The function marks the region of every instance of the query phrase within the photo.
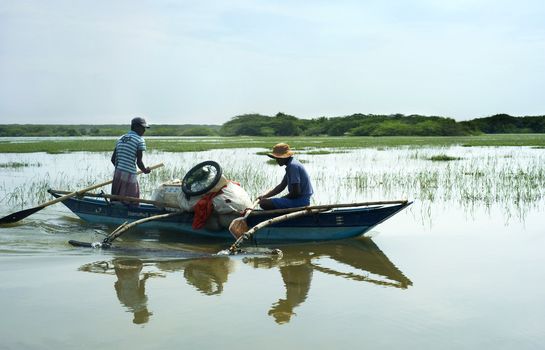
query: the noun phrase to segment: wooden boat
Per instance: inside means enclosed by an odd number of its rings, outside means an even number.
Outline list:
[[[413,202],[405,201],[392,201],[390,202],[375,202],[384,204],[370,205],[358,207],[349,207],[350,205],[332,205],[330,210],[326,205],[324,211],[314,213],[264,227],[253,237],[257,243],[284,242],[325,241],[343,239],[361,236],[375,226],[407,207]],[[102,198],[100,194],[86,194],[79,197],[68,198],[62,202],[70,210],[84,221],[117,226],[123,223],[172,212],[149,204],[129,205]],[[229,240],[234,239],[227,228],[209,229],[192,229],[193,213],[184,212],[177,215],[144,223],[138,226],[145,230],[150,229],[176,231],[188,236]],[[298,209],[269,211],[255,210],[246,219],[249,227],[278,216]],[[49,190],[50,194],[57,198],[63,195],[64,191]],[[231,216],[231,220],[240,216]]]

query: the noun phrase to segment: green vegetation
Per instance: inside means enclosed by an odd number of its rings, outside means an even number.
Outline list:
[[[480,131],[458,123],[453,119],[441,117],[429,117],[416,115],[406,116],[401,114],[391,115],[372,115],[356,114],[348,116],[328,118],[324,117],[307,120],[284,114],[279,113],[273,117],[256,114],[238,115],[222,125],[220,132],[221,136],[237,136],[241,135],[252,136],[341,136],[345,135],[350,136],[457,136],[475,134]]]
[[[457,123],[454,119],[436,116],[406,115],[401,114],[389,115],[373,115],[355,114],[348,116],[328,118],[300,119],[283,113],[279,113],[274,116],[266,116],[258,114],[249,114],[237,116],[222,125],[220,132],[221,136],[325,136],[460,136],[475,135],[485,133],[495,134],[500,133],[545,133],[545,116],[525,117],[515,117],[504,114]]]
[[[62,137],[71,136],[119,136],[130,130],[130,125],[45,125],[23,124],[5,124],[0,126],[0,137],[26,136],[29,137],[45,137],[58,136]],[[220,128],[218,125],[189,125],[153,125],[146,133],[147,136],[212,136],[217,135]]]
[[[391,137],[284,137],[205,137],[197,139],[171,138],[157,138],[147,137],[146,141],[149,151],[188,152],[205,151],[215,149],[244,148],[260,148],[267,152],[273,145],[279,142],[286,142],[297,151],[302,153],[324,149],[376,148],[438,146],[462,145],[467,147],[476,146],[524,146],[545,147],[545,134],[497,134],[493,135],[461,136],[455,137],[409,137],[405,136]],[[58,140],[42,139],[22,143],[18,142],[0,142],[0,153],[25,153],[36,152],[61,153],[82,151],[87,152],[111,152],[115,144],[115,138],[110,139],[80,139]]]
[[[33,166],[41,166],[41,164],[40,163],[36,163],[18,162],[9,162],[5,163],[0,163],[0,168],[19,168]]]
[[[429,158],[429,160],[434,161],[446,161],[458,160],[462,159],[459,157],[455,157],[449,156],[445,154],[439,154],[441,155],[436,155]]]
[[[338,153],[342,153],[342,151],[321,150],[320,149],[318,150],[313,150],[305,152],[304,153],[304,154],[313,155],[324,155]]]
[[[476,135],[484,133],[491,134],[545,133],[545,116],[535,116],[515,117],[505,114],[459,122],[449,118],[437,116],[405,115],[401,114],[389,115],[357,114],[338,117],[322,117],[310,119],[301,119],[282,113],[278,113],[274,116],[267,116],[259,114],[248,114],[236,116],[222,125],[154,125],[147,131],[146,136],[244,136],[274,137],[315,136],[463,136]],[[0,126],[0,137],[25,136],[120,136],[129,129],[129,125],[30,125],[10,124]]]
[[[266,160],[266,164],[273,165],[277,166],[278,164],[276,160],[270,158]],[[303,159],[298,159],[300,163],[307,163],[309,162]]]
[[[460,124],[466,126],[468,129],[477,130],[484,133],[494,134],[503,133],[545,133],[545,116],[537,116],[515,117],[505,114],[500,114],[485,118],[479,118],[464,122],[460,122]]]
[[[297,152],[300,154],[315,155],[325,155],[339,153],[344,153],[345,151],[334,150],[316,149],[314,150],[305,151],[301,151]],[[258,155],[266,155],[271,152],[269,151],[260,151],[255,153]]]

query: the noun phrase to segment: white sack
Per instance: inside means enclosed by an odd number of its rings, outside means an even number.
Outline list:
[[[240,186],[232,182],[230,182],[222,189],[222,193],[216,196],[212,200],[215,212],[220,214],[241,213],[246,209],[252,207],[252,202],[249,196],[245,190]]]
[[[153,190],[151,198],[155,201],[164,203],[169,204],[175,207],[179,205],[178,197],[180,193],[183,193],[181,187],[181,182],[178,178],[173,180],[169,181],[162,184]]]
[[[188,200],[186,196],[186,195],[183,191],[179,193],[177,202],[181,209],[186,212],[194,212],[194,207],[196,204],[205,194],[197,196],[191,196]]]

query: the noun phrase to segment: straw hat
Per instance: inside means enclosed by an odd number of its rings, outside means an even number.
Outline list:
[[[294,153],[290,148],[289,144],[283,143],[277,143],[272,149],[272,153],[269,153],[266,155],[272,158],[287,158],[291,157]]]

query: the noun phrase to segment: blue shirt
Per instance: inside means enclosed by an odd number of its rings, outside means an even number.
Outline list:
[[[136,155],[138,150],[145,151],[146,147],[145,140],[134,131],[131,131],[124,135],[120,137],[117,141],[115,149],[116,155],[115,163],[116,169],[135,174],[136,172]]]
[[[310,179],[306,170],[303,166],[299,161],[292,157],[288,162],[286,166],[286,173],[283,180],[287,180],[288,190],[290,189],[290,185],[296,184],[300,185],[301,192],[301,196],[311,196],[313,193],[313,188]]]

